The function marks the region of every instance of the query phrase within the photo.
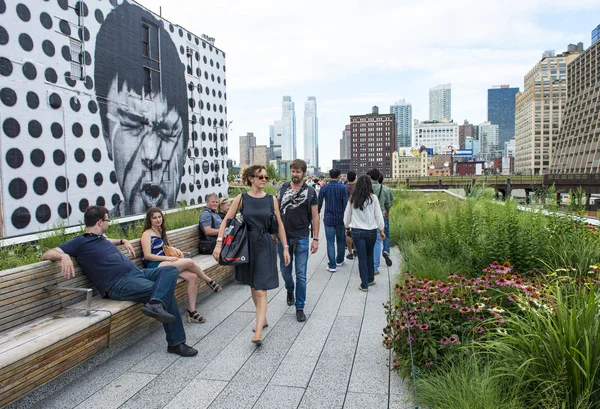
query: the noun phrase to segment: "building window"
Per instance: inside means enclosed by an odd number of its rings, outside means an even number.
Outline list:
[[[144,97],[148,99],[151,99],[152,93],[152,72],[149,67],[145,67],[143,68],[144,74]]]
[[[71,74],[71,78],[78,80],[84,79],[84,67],[82,59],[83,54],[83,50],[82,43],[76,39],[70,38],[70,56]]]
[[[143,51],[143,55],[149,57],[150,57],[150,29],[148,25],[144,24],[142,24],[142,33]]]

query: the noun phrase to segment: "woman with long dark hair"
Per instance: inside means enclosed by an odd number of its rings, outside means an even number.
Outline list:
[[[268,182],[266,168],[262,165],[251,165],[242,171],[242,181],[251,188],[248,192],[238,195],[234,200],[220,227],[216,246],[213,253],[214,259],[219,260],[224,235],[228,220],[234,218],[239,209],[248,230],[248,241],[249,263],[236,265],[235,270],[235,277],[238,282],[249,285],[251,290],[251,296],[256,308],[256,321],[255,334],[252,342],[258,346],[262,345],[262,331],[267,325],[267,309],[268,303],[267,290],[278,288],[277,250],[270,233],[271,219],[274,212],[278,223],[278,236],[284,248],[283,255],[285,267],[290,264],[290,258],[285,231],[275,197],[265,192],[265,187]]]
[[[377,196],[372,193],[372,184],[369,176],[364,175],[359,177],[346,207],[344,215],[344,223],[347,229],[351,229],[351,235],[359,260],[359,270],[361,281],[360,290],[365,292],[368,291],[368,286],[375,284],[374,275],[374,248],[378,232],[382,239],[385,239],[384,228],[384,220]]]
[[[141,237],[141,244],[143,255],[143,262],[147,268],[154,268],[171,265],[177,267],[180,273],[180,277],[184,279],[188,284],[187,292],[188,296],[188,301],[187,318],[188,322],[204,323],[207,320],[196,311],[196,303],[198,288],[198,278],[202,278],[213,291],[218,292],[222,291],[220,285],[206,275],[200,267],[192,260],[188,258],[183,258],[183,254],[180,250],[173,248],[176,252],[178,256],[166,256],[163,247],[169,244],[165,223],[165,219],[162,210],[157,207],[150,207],[147,212],[144,223],[144,231]]]

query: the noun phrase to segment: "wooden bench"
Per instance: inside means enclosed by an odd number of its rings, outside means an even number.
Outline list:
[[[86,291],[72,291],[71,288],[92,288],[92,284],[74,261],[76,276],[66,281],[62,276],[60,263],[45,261],[0,272],[0,406],[8,404],[53,378],[79,364],[101,350],[109,347],[141,328],[156,321],[140,313],[142,304],[101,298],[95,289],[88,303]],[[192,226],[168,232],[171,244],[185,252],[190,252],[193,258],[210,277],[222,284],[233,277],[233,268],[218,265],[210,255],[198,255],[197,247],[198,237],[198,226]],[[187,284],[180,278],[174,293],[180,306],[187,306]],[[132,261],[141,268],[141,248],[139,239],[131,241],[137,257]],[[203,280],[199,280],[198,294],[211,290]],[[126,251],[121,245],[121,250],[125,255]]]

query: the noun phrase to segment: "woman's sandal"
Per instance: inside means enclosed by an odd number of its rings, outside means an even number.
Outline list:
[[[217,283],[213,280],[212,280],[206,284],[215,292],[218,293],[222,291],[222,287]]]
[[[206,322],[206,318],[202,316],[195,310],[191,313],[188,309],[187,312],[187,319],[188,323],[194,322],[199,323],[204,323]]]
[[[263,325],[263,329],[267,328],[268,326],[268,324],[264,324],[266,325]],[[256,332],[256,329],[254,328],[251,330],[254,332]]]

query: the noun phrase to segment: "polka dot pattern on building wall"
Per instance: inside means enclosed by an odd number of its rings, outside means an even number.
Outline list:
[[[48,0],[36,2],[21,0],[10,2],[0,0],[0,93],[1,169],[3,183],[4,235],[19,234],[47,229],[61,219],[72,226],[79,223],[86,208],[94,204],[106,205],[110,209],[124,199],[103,132],[106,125],[101,119],[95,72],[96,37],[101,26],[110,19],[114,8],[122,4],[123,0]],[[224,79],[225,61],[222,52],[180,27],[165,21],[160,24],[173,42],[180,61],[188,91],[184,101],[189,113],[188,139],[183,162],[177,166],[180,177],[176,180],[179,192],[176,201],[185,200],[189,203],[202,203],[204,196],[212,191],[222,195],[227,185],[219,186],[224,177],[223,171],[225,143],[222,137],[212,136],[208,142],[207,133],[214,133],[213,125],[224,122],[226,112]],[[76,44],[81,44],[82,50],[77,58]],[[85,24],[80,27],[78,18],[83,16]],[[188,46],[191,50],[191,61],[187,61]]]

